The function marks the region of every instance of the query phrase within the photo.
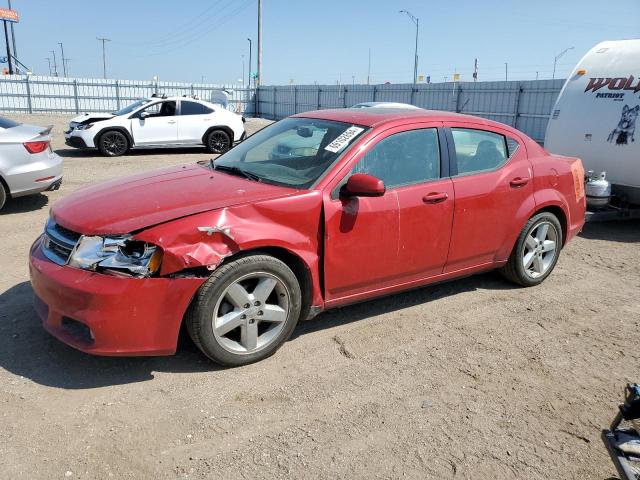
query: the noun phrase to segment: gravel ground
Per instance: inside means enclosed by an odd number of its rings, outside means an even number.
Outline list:
[[[529,289],[514,288],[493,272],[328,312],[298,326],[291,340],[271,359],[242,368],[220,370],[205,359],[188,340],[183,341],[176,356],[163,358],[104,358],[87,356],[58,342],[43,331],[32,307],[27,268],[27,249],[42,229],[50,205],[80,186],[159,167],[210,158],[202,150],[142,151],[115,160],[64,148],[62,132],[69,118],[48,115],[11,117],[41,125],[55,124],[53,147],[65,160],[65,179],[61,190],[11,202],[0,214],[1,244],[0,311],[0,466],[4,478],[25,479],[87,478],[449,478],[604,479],[616,474],[599,436],[614,416],[625,382],[639,380],[640,254],[640,221],[591,225],[564,250],[556,270],[542,286]],[[264,122],[250,120],[251,129]]]

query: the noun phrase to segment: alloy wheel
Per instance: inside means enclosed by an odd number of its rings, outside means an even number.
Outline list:
[[[115,132],[103,134],[102,141],[103,147],[106,152],[110,155],[115,156],[123,154],[126,150],[127,143],[126,140],[122,134]]]
[[[555,226],[551,223],[543,220],[532,228],[526,238],[522,256],[522,260],[525,272],[532,278],[536,278],[545,274],[553,264],[557,254],[558,236],[558,232]]]
[[[265,348],[275,341],[283,329],[289,313],[290,293],[285,285],[279,278],[272,274],[264,272],[258,272],[243,276],[229,285],[217,301],[213,314],[213,332],[220,345],[227,351],[237,354],[249,354]]]
[[[227,150],[229,145],[229,140],[227,135],[223,132],[219,131],[214,131],[210,136],[209,142],[212,150],[216,152],[223,152]]]

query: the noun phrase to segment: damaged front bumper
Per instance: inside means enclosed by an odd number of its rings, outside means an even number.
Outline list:
[[[91,354],[115,356],[150,355],[169,355],[175,353],[178,335],[183,316],[192,298],[205,279],[201,278],[128,278],[96,273],[54,263],[43,255],[40,237],[31,248],[29,265],[31,281],[35,295],[35,306],[46,330],[61,341],[77,349]]]

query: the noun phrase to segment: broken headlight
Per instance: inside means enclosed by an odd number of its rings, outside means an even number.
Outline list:
[[[68,265],[78,268],[96,271],[110,271],[117,273],[147,277],[152,275],[159,270],[162,258],[162,251],[155,245],[133,239],[130,235],[116,237],[84,236],[80,238],[69,259]]]

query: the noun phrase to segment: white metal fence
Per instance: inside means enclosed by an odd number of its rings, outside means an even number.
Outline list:
[[[228,109],[244,114],[248,102],[252,97],[251,92],[240,85],[226,85],[132,80],[97,79],[91,78],[70,78],[20,75],[0,76],[0,110],[7,112],[39,113],[43,112],[76,113],[91,111],[115,111],[142,97],[147,97],[155,93],[171,96],[195,95],[204,100],[215,101],[223,94],[228,101]]]
[[[71,78],[14,75],[0,77],[0,111],[34,113],[44,112],[77,113],[88,111],[114,111],[142,97],[147,97],[154,93],[182,96],[196,95],[204,100],[216,100],[222,91],[227,92],[228,108],[239,113],[277,120],[293,114],[311,110],[347,107],[360,102],[385,101],[409,103],[423,108],[467,113],[495,120],[515,127],[542,143],[549,116],[564,80],[515,81],[503,82],[453,82],[434,84],[337,85],[310,85],[260,86],[257,92],[239,85],[227,85],[129,80]]]
[[[556,80],[484,82],[453,82],[433,84],[337,85],[316,85],[262,86],[258,88],[257,115],[265,118],[280,119],[293,114],[311,110],[347,107],[360,102],[381,101],[400,102],[412,104],[423,108],[456,112],[476,115],[511,125],[527,134],[539,142],[543,141],[548,119],[556,99],[565,80]]]

